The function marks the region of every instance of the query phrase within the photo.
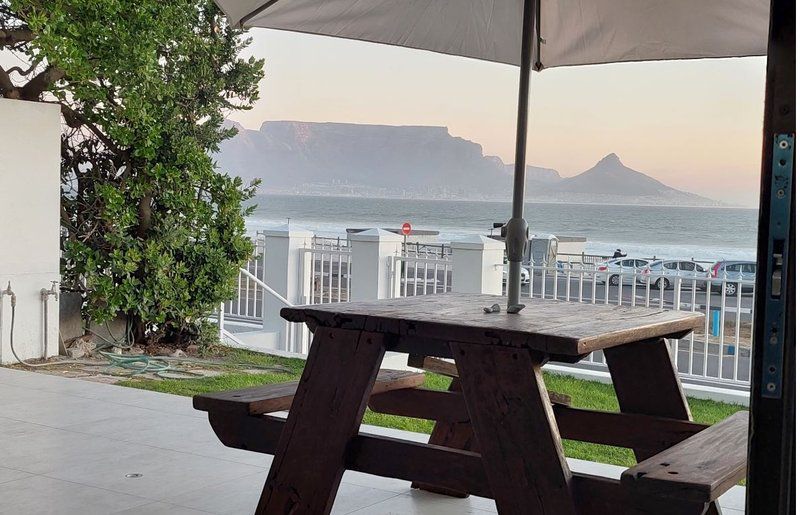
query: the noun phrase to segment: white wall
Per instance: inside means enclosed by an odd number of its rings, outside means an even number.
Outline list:
[[[44,311],[40,293],[42,288],[50,289],[51,281],[59,281],[60,137],[60,120],[59,107],[55,105],[0,99],[0,288],[4,289],[10,280],[17,299],[14,339],[15,348],[22,359],[42,357],[44,342]],[[11,317],[10,300],[8,296],[2,296],[3,309],[0,318],[0,364],[13,362],[9,336]],[[58,354],[58,303],[50,296],[48,312],[48,356]]]
[[[311,255],[302,250],[311,247],[313,233],[300,229],[291,229],[287,226],[283,228],[264,231],[265,240],[264,267],[262,280],[277,293],[294,305],[307,303],[311,292],[309,279],[311,272]],[[280,317],[280,310],[286,305],[273,296],[264,291],[263,298],[263,326],[266,333],[260,342],[270,348],[277,348],[287,337],[288,326],[286,321]],[[289,348],[289,352],[303,352],[302,348]],[[296,330],[303,330],[299,325]]]
[[[481,235],[472,235],[451,243],[452,253],[452,291],[458,293],[473,293],[502,295],[503,264],[505,244],[501,242]]]
[[[376,228],[349,235],[352,250],[350,296],[351,301],[370,300],[399,297],[400,286],[399,281],[393,282],[391,273],[393,257],[401,254],[403,237],[394,233]]]

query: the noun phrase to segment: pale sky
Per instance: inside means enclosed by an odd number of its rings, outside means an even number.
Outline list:
[[[619,64],[549,69],[533,75],[527,163],[557,169],[564,177],[582,172],[611,151],[617,153],[625,164],[655,177],[671,186],[732,203],[755,206],[757,199],[765,67],[765,58]],[[261,100],[253,110],[230,116],[248,128],[258,128],[264,120],[330,121],[374,124],[447,126],[451,134],[480,143],[488,155],[499,155],[506,163],[513,160],[518,70],[514,67],[396,47],[255,28],[250,52],[266,59],[266,76],[261,85]]]

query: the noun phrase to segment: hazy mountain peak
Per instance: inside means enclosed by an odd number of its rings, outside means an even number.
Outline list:
[[[616,153],[610,153],[604,157],[598,162],[596,166],[600,166],[602,165],[606,166],[611,165],[623,165],[619,157]]]
[[[244,128],[240,123],[233,120],[227,119],[226,118],[223,122],[222,126],[225,128],[234,128],[238,131],[240,131],[244,130]]]
[[[240,128],[238,136],[222,143],[216,158],[221,169],[246,179],[262,178],[262,191],[329,195],[334,194],[370,196],[401,196],[415,198],[510,199],[514,166],[504,164],[498,157],[486,155],[478,143],[451,135],[445,126],[392,126],[331,122],[265,121],[257,131]],[[714,202],[702,197],[674,189],[643,173],[625,166],[616,153],[609,153],[589,169],[576,176],[563,178],[557,170],[527,165],[528,198],[540,201],[637,203],[683,205],[707,205]]]

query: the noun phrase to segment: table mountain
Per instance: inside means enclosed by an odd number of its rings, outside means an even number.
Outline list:
[[[447,127],[366,125],[361,124],[284,121],[267,121],[257,130],[249,130],[234,124],[240,131],[235,137],[224,142],[215,158],[220,169],[248,179],[262,178],[261,191],[268,192],[433,198],[452,198],[506,200],[510,198],[514,165],[504,164],[498,157],[485,155],[480,144],[449,134]],[[625,166],[615,154],[609,154],[590,169],[574,177],[562,177],[556,170],[528,165],[527,193],[530,200],[555,201],[708,205],[715,202],[700,196],[674,189],[642,173]]]

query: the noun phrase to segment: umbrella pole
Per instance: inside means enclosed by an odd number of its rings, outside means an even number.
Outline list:
[[[522,262],[528,242],[528,226],[524,216],[524,203],[526,176],[526,154],[528,119],[529,88],[531,71],[533,63],[534,26],[537,0],[524,0],[521,54],[518,102],[512,212],[512,216],[507,225],[506,236],[506,251],[509,263],[509,271],[507,283],[508,297],[507,313],[517,313],[525,306],[520,303]]]

